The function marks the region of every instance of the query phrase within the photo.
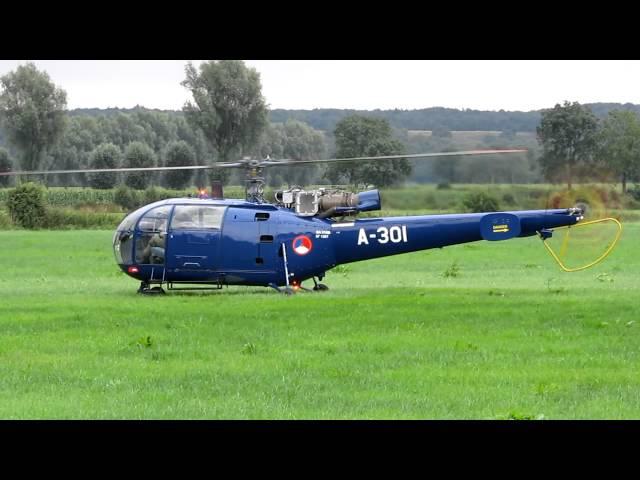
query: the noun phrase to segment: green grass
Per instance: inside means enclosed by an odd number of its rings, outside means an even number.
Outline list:
[[[627,224],[619,247],[604,263],[581,273],[562,273],[535,238],[477,243],[346,265],[329,272],[325,281],[332,289],[325,293],[302,293],[289,298],[263,288],[234,287],[206,294],[172,292],[163,298],[137,296],[137,283],[117,270],[111,249],[112,231],[0,231],[0,418],[194,419],[198,418],[337,419],[348,418],[419,419],[640,418],[640,339],[638,253],[639,224]]]

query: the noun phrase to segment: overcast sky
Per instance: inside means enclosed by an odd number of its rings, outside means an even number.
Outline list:
[[[551,107],[556,103],[568,100],[583,103],[599,102],[640,103],[640,61],[405,61],[247,60],[248,65],[257,69],[261,76],[264,95],[270,108],[301,109],[323,108],[384,109],[417,109],[437,106],[486,110],[531,110]],[[150,108],[179,110],[189,98],[189,92],[179,84],[184,78],[185,60],[153,61],[79,60],[33,60],[39,69],[47,70],[54,83],[67,91],[69,108],[113,107],[130,108],[138,104]],[[26,60],[0,60],[0,75],[4,75]]]

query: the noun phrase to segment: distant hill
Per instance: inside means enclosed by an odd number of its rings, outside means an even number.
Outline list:
[[[345,117],[354,114],[386,119],[394,128],[413,130],[432,130],[438,128],[461,131],[489,131],[496,130],[501,131],[509,129],[513,131],[534,131],[540,120],[540,112],[521,112],[462,110],[437,107],[417,110],[375,110],[371,111],[355,110],[322,109],[310,110],[283,110],[279,109],[271,111],[271,121],[276,122],[282,122],[289,118],[293,118],[307,123],[316,129],[325,130],[333,130],[338,122]]]
[[[386,119],[394,127],[398,129],[426,131],[438,128],[454,131],[534,132],[540,120],[540,111],[484,111],[467,109],[463,110],[439,107],[410,110],[378,110],[328,109],[296,110],[275,109],[270,111],[270,122],[284,122],[289,119],[296,119],[304,122],[319,130],[332,131],[341,119],[354,114]],[[155,111],[175,115],[183,115],[183,111],[148,109],[139,106],[131,109],[110,108],[106,109],[88,108],[70,110],[71,115],[109,116],[119,113],[130,113],[137,110]],[[595,115],[603,119],[613,109],[630,110],[640,114],[640,105],[613,103],[584,104],[591,108]]]

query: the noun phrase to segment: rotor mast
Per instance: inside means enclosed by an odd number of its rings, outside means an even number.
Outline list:
[[[245,167],[245,197],[248,202],[257,203],[265,203],[264,194],[265,178],[263,172],[265,168],[261,165],[263,161],[270,161],[269,155],[265,160],[247,160]]]

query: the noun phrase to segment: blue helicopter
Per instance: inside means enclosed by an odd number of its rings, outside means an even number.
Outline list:
[[[276,192],[274,203],[265,202],[263,170],[267,167],[310,163],[356,161],[376,161],[410,158],[521,153],[527,150],[488,150],[315,160],[247,160],[202,166],[68,170],[41,172],[11,172],[10,175],[138,171],[225,168],[244,168],[246,172],[246,200],[223,199],[221,185],[214,185],[211,195],[201,192],[197,197],[167,199],[147,205],[132,212],[120,223],[113,237],[113,247],[117,265],[127,274],[140,282],[139,294],[165,294],[164,286],[171,290],[219,289],[226,285],[265,286],[287,294],[300,290],[327,291],[327,286],[321,283],[327,271],[341,264],[482,240],[495,241],[538,235],[544,239],[550,237],[554,228],[574,225],[584,219],[584,210],[578,207],[544,210],[367,218],[354,218],[358,213],[381,210],[380,192],[376,189],[355,193],[329,188],[312,189],[292,188]],[[303,282],[312,279],[313,289],[303,288]]]

